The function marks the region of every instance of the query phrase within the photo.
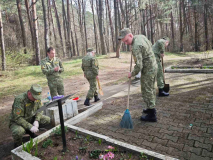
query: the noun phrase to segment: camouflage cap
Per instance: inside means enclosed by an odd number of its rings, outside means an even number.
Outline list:
[[[89,48],[88,47],[87,52],[91,52],[94,51],[93,48]]]
[[[162,39],[169,41],[170,39],[166,36],[165,35]]]
[[[122,29],[119,33],[118,41],[119,40],[120,40],[124,38],[127,34],[131,33],[131,30],[129,28],[126,28]]]
[[[42,97],[41,93],[42,91],[42,87],[40,85],[36,84],[35,84],[31,86],[30,91],[34,99],[35,97],[36,100],[40,100]]]

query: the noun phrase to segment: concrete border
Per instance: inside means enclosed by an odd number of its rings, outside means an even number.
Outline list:
[[[99,110],[102,109],[103,103],[104,102],[100,102],[96,104],[90,108],[74,117],[66,121],[65,120],[65,124],[69,124],[73,125],[78,123],[85,119]]]
[[[143,148],[128,144],[128,143],[123,142],[110,138],[107,136],[102,135],[91,131],[89,131],[85,129],[71,125],[68,124],[67,127],[69,127],[71,130],[80,132],[81,134],[90,135],[94,137],[99,138],[106,141],[107,142],[108,142],[127,149],[128,150],[135,152],[143,153],[154,158],[156,159],[154,160],[179,160],[175,158],[174,158],[164,155],[160,154],[156,152],[150,151]]]
[[[172,66],[170,66],[165,69],[165,73],[213,73],[213,69],[171,69]]]
[[[104,140],[104,141],[124,148],[131,151],[139,153],[143,153],[154,158],[156,160],[179,160],[175,158],[174,158],[164,155],[151,151],[135,146],[119,141],[97,133],[78,127],[69,124],[65,124],[68,128],[69,129],[73,131],[77,131],[80,133],[84,135],[89,135],[96,138]],[[11,151],[13,160],[40,160],[39,158],[35,157],[28,153],[22,150],[22,146],[19,146],[19,147]],[[57,128],[55,126],[54,128],[37,137],[33,140],[35,146],[35,142],[37,139],[39,143],[40,142],[48,137],[50,137],[49,136],[53,129]]]

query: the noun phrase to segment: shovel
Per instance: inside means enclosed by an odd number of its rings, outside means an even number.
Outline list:
[[[163,56],[162,58],[162,65],[163,69],[164,81],[164,86],[163,90],[168,93],[170,89],[170,88],[169,84],[166,84],[165,81],[164,69]]]
[[[100,85],[99,78],[97,80],[99,89],[99,93],[102,97],[104,95],[102,89]]]

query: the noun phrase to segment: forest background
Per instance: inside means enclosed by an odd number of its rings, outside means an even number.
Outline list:
[[[61,58],[72,58],[76,56],[84,56],[86,53],[86,48],[95,48],[98,54],[105,55],[110,52],[116,52],[116,57],[119,57],[119,51],[127,51],[130,49],[117,40],[120,30],[125,27],[131,28],[133,34],[145,34],[153,44],[157,40],[167,35],[170,39],[170,45],[167,50],[171,52],[203,51],[210,50],[213,46],[213,5],[211,0],[36,0],[0,0],[0,19],[1,59],[1,70],[15,70],[17,65],[29,64],[30,65],[39,65],[42,58],[46,57],[46,51],[49,46],[56,47],[57,56]]]

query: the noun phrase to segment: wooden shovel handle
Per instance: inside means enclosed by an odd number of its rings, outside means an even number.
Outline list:
[[[128,89],[128,96],[127,105],[127,109],[129,109],[129,96],[130,90],[131,78],[129,78]],[[130,73],[132,69],[132,52],[131,54],[131,58],[130,69]]]
[[[99,89],[101,89],[100,85],[99,78],[97,80]]]

